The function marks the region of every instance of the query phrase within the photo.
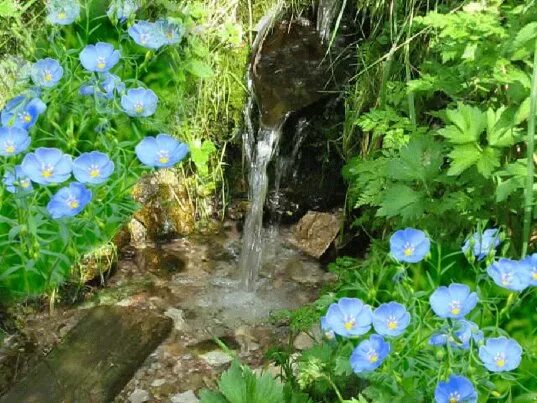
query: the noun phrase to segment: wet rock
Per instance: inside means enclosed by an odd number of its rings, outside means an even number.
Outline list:
[[[147,402],[151,399],[149,392],[145,390],[141,389],[135,389],[132,394],[129,395],[129,402],[132,403],[142,403]]]
[[[176,394],[171,397],[171,403],[199,403],[200,400],[198,399],[192,390],[190,390],[185,392]]]
[[[145,248],[147,245],[147,231],[144,225],[140,221],[135,218],[132,218],[128,225],[128,230],[130,234],[130,243],[132,247],[139,249]]]
[[[307,254],[318,259],[324,254],[330,245],[335,239],[340,229],[340,221],[335,214],[316,212],[309,211],[293,228],[290,243]]]
[[[164,314],[165,316],[169,317],[173,320],[174,324],[174,328],[179,331],[183,331],[185,329],[186,323],[184,315],[184,311],[176,308],[168,308]]]
[[[148,311],[114,306],[104,306],[93,309],[70,331],[62,342],[58,345],[20,382],[1,398],[0,402],[54,403],[66,401],[112,401],[134,374],[136,370],[163,339],[169,334],[172,325],[171,320]],[[146,402],[145,395],[139,391],[131,402]]]
[[[117,250],[114,244],[110,243],[104,245],[85,255],[82,259],[80,263],[76,265],[74,273],[77,273],[78,277],[77,280],[85,283],[97,278],[101,278],[101,282],[104,282],[104,275],[109,272],[117,261]]]
[[[233,361],[233,357],[225,352],[218,350],[214,350],[216,351],[211,351],[201,355],[200,356],[206,363],[212,367],[221,367],[226,365]]]
[[[314,341],[309,335],[304,332],[301,332],[295,339],[293,343],[293,347],[296,349],[301,351],[309,349],[314,346]]]
[[[165,169],[145,177],[138,183],[133,191],[133,198],[144,206],[134,217],[146,227],[148,237],[152,240],[171,238],[177,236],[184,236],[190,234],[194,231],[196,222],[196,214],[195,207],[188,192],[189,187],[194,186],[191,182],[196,178],[186,178],[180,173],[173,170]]]
[[[302,284],[317,284],[323,281],[324,273],[320,268],[316,267],[311,267],[311,265],[306,265],[302,260],[297,258],[291,260],[286,264],[285,269],[290,278],[296,282]]]

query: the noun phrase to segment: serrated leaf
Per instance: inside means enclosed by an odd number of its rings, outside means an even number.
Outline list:
[[[414,218],[419,217],[423,214],[424,209],[423,200],[423,194],[414,190],[407,186],[399,184],[395,184],[386,191],[380,208],[377,212],[377,216],[386,217],[393,217],[398,216],[402,217],[403,221],[408,221]]]
[[[530,41],[537,38],[537,22],[531,22],[520,29],[515,38],[513,42],[511,50],[515,51],[526,45]]]
[[[473,144],[467,144],[459,145],[455,146],[448,156],[452,159],[451,165],[448,171],[448,175],[452,176],[461,174],[464,171],[477,163],[480,157],[480,151],[476,144],[472,143]]]
[[[446,110],[446,117],[449,122],[453,123],[454,126],[448,126],[438,131],[439,134],[446,138],[453,144],[462,144],[479,141],[480,136],[486,126],[486,115],[478,108],[463,104],[459,104],[457,110]]]
[[[486,178],[490,177],[496,168],[500,166],[500,152],[492,147],[486,147],[480,154],[476,165],[478,172],[482,174]]]
[[[503,107],[495,111],[490,108],[486,111],[487,123],[487,140],[489,144],[494,147],[499,147],[499,148],[512,146],[515,142],[514,131],[514,110]]]

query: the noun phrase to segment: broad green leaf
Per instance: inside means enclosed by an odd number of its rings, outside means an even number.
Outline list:
[[[377,212],[377,216],[384,217],[390,217],[401,216],[405,222],[414,218],[419,217],[423,214],[424,209],[423,200],[423,194],[414,190],[407,186],[400,184],[395,184],[386,191],[380,208]]]
[[[453,149],[449,154],[449,156],[452,160],[451,165],[448,171],[448,175],[458,175],[478,162],[480,158],[481,151],[476,144],[472,143],[473,144],[456,145]]]
[[[514,122],[517,125],[522,123],[528,119],[530,111],[530,107],[531,99],[530,97],[527,97],[521,104],[518,109],[515,115]]]
[[[220,393],[212,391],[207,390],[203,390],[200,395],[200,402],[203,403],[229,403],[229,401]]]
[[[537,38],[537,22],[531,22],[524,26],[517,34],[513,42],[511,50],[515,51],[526,45],[530,41]]]
[[[193,59],[187,64],[186,68],[190,73],[200,78],[207,78],[212,77],[214,73],[212,69],[209,65],[202,61],[198,59]]]
[[[0,0],[0,17],[6,18],[9,17],[14,17],[18,15],[18,12],[17,5],[14,0]]]
[[[486,178],[490,177],[496,168],[500,166],[500,152],[492,147],[485,147],[483,151],[480,155],[480,157],[476,165],[478,172],[482,174]]]
[[[501,148],[502,147],[508,147],[515,144],[514,131],[514,121],[513,110],[503,107],[495,111],[489,108],[486,113],[487,121],[487,140],[490,146]]]
[[[448,141],[454,144],[464,144],[479,141],[480,135],[485,128],[487,123],[485,114],[478,108],[459,103],[457,110],[446,110],[446,117],[449,122],[453,123],[454,126],[448,126],[438,131],[439,134],[448,139]]]

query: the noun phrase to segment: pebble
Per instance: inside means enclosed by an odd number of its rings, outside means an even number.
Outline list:
[[[155,379],[151,384],[152,387],[159,387],[163,385],[167,381],[164,379]]]
[[[129,401],[132,403],[142,403],[146,402],[150,400],[150,396],[148,391],[141,389],[135,389],[131,394],[129,397]]]
[[[306,350],[312,347],[313,347],[314,343],[313,339],[307,334],[305,332],[301,332],[295,339],[293,343],[293,347],[296,349],[301,351]]]
[[[192,390],[190,390],[185,392],[176,394],[171,397],[171,403],[198,403],[199,399],[197,398]]]
[[[184,311],[176,308],[170,308],[165,311],[164,315],[171,318],[173,320],[175,329],[179,331],[181,331],[185,329],[186,322],[184,316]]]
[[[214,350],[216,351],[211,351],[204,354],[200,356],[203,360],[207,362],[210,366],[215,367],[219,367],[227,364],[233,361],[233,357],[225,352],[218,350]]]

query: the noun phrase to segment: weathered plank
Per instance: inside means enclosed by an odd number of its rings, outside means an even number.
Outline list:
[[[122,389],[145,359],[162,341],[169,333],[172,327],[172,320],[149,311],[115,306],[102,306],[93,309],[70,331],[62,342],[57,346],[23,379],[0,399],[0,403],[92,403],[111,402]]]

